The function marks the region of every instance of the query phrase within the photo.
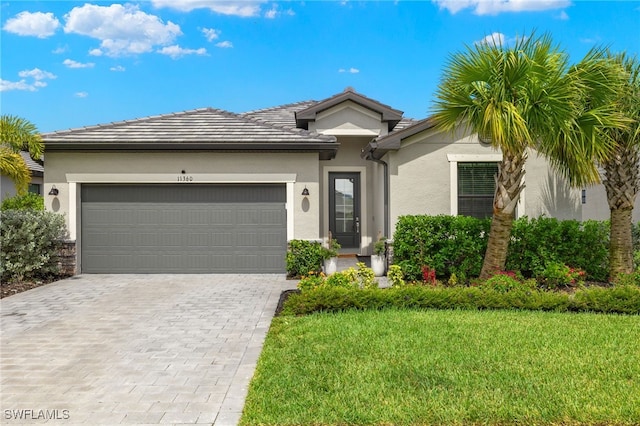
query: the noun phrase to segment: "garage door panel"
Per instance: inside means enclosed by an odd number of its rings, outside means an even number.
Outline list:
[[[137,224],[143,224],[147,226],[158,226],[161,222],[161,212],[156,209],[151,209],[142,208],[133,211],[134,222]]]
[[[284,185],[188,185],[82,185],[81,250],[83,272],[104,273],[223,273],[236,272],[283,273],[285,268],[284,261],[286,247],[286,213],[284,207],[286,193]]]

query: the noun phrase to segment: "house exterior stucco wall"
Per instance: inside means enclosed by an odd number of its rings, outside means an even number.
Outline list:
[[[431,215],[448,214],[457,214],[457,188],[453,187],[457,181],[457,170],[453,163],[464,161],[498,161],[500,153],[491,147],[480,143],[475,136],[470,137],[459,133],[452,137],[438,132],[426,132],[404,139],[399,150],[390,152],[383,158],[389,163],[390,185],[390,234],[394,231],[399,216],[421,214]],[[550,172],[548,162],[534,153],[530,153],[525,166],[525,187],[517,211],[517,216],[537,217],[544,214],[562,219],[581,219],[580,190],[570,189],[564,180]]]
[[[606,191],[604,185],[598,185],[586,188],[586,199],[582,209],[582,220],[610,220],[610,211],[606,195]],[[640,197],[636,197],[633,213],[632,220],[635,223],[640,222]]]
[[[304,239],[320,239],[319,216],[319,198],[320,194],[318,153],[235,153],[197,152],[114,153],[108,152],[93,153],[79,152],[49,152],[47,156],[44,193],[48,193],[53,184],[59,191],[58,197],[45,196],[46,209],[65,215],[72,239],[76,236],[79,226],[79,186],[82,182],[123,183],[179,183],[179,176],[192,176],[194,181],[181,184],[187,185],[202,183],[238,183],[247,182],[284,183],[283,179],[292,179],[291,190],[288,189],[287,214],[293,214],[293,238]],[[311,195],[304,198],[301,194],[306,186]]]

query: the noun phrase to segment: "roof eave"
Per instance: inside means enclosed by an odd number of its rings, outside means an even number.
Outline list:
[[[373,140],[362,150],[361,156],[364,158],[374,159],[379,160],[390,151],[396,151],[400,149],[403,140],[424,131],[432,129],[435,125],[434,119],[430,117],[423,120],[419,121],[412,125],[398,131]]]
[[[179,142],[163,143],[133,142],[56,142],[50,141],[45,143],[45,152],[93,151],[91,152],[118,151],[222,151],[243,152],[247,151],[276,152],[336,152],[340,144],[336,142],[274,143],[243,143],[239,142],[209,143],[183,143]]]

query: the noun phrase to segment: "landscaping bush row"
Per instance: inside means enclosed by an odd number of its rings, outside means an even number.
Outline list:
[[[383,289],[358,289],[339,287],[321,286],[311,290],[290,294],[284,304],[280,315],[305,315],[317,312],[339,312],[349,310],[414,309],[502,309],[535,310],[565,312],[588,312],[601,313],[640,314],[640,287],[631,285],[604,288],[598,287],[579,289],[572,293],[526,290],[502,292],[487,288],[469,287],[435,288],[420,286],[411,286]]]
[[[3,282],[29,280],[54,276],[60,273],[58,262],[58,253],[63,241],[67,235],[64,217],[55,213],[36,210],[7,210],[0,212],[0,277]]]
[[[464,282],[480,274],[490,228],[490,219],[478,219],[461,216],[400,216],[394,236],[394,263],[400,265],[407,281],[423,279],[423,269],[426,265],[440,279],[456,276],[457,280]],[[559,264],[582,270],[586,273],[586,279],[593,281],[606,281],[608,273],[609,225],[608,221],[592,221],[560,220],[544,217],[533,219],[523,217],[514,222],[506,266],[508,270],[518,271],[525,277],[535,277],[542,274],[550,264]],[[640,251],[640,224],[634,224],[634,247]]]

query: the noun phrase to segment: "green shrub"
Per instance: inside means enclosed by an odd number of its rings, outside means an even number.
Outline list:
[[[629,285],[640,286],[640,271],[637,270],[629,274],[620,274],[615,281],[615,285],[622,286]]]
[[[551,261],[575,267],[584,271],[589,279],[599,281],[606,281],[608,273],[608,256],[609,227],[608,222],[567,220],[561,221],[554,218],[543,217],[531,219],[525,217],[515,220],[507,258],[506,268],[510,270],[517,270],[527,277],[533,277],[541,275]]]
[[[608,288],[595,287],[576,292],[572,300],[571,310],[576,311],[587,311],[603,313],[640,314],[640,287],[633,285],[621,285]]]
[[[404,275],[402,269],[399,265],[390,265],[387,274],[388,279],[391,283],[393,287],[402,287],[406,285],[406,283],[404,280]]]
[[[505,293],[513,291],[530,290],[537,288],[534,280],[524,280],[518,279],[515,273],[511,272],[500,272],[485,280],[480,286],[481,288],[490,289],[499,293]]]
[[[579,269],[570,267],[560,262],[548,262],[543,271],[540,272],[537,278],[543,286],[549,289],[555,289],[560,287],[580,285],[584,282],[585,276],[585,272]]]
[[[337,288],[335,287],[344,288],[360,289],[377,288],[379,283],[375,280],[375,276],[371,268],[366,267],[364,263],[358,262],[356,268],[351,268],[331,274],[327,277],[324,273],[318,273],[312,272],[308,275],[303,277],[299,282],[297,287],[302,291],[307,291],[316,289],[322,287]]]
[[[301,278],[296,287],[302,291],[305,291],[317,288],[323,285],[326,277],[323,272],[319,273],[311,272],[307,275],[302,277]]]
[[[330,275],[326,279],[324,284],[328,287],[355,288],[357,288],[357,282],[355,269],[351,268],[344,271],[340,271]]]
[[[295,240],[290,240],[288,250],[286,256],[286,263],[287,275],[291,277],[303,277],[312,273],[320,273],[324,255],[324,250],[319,241]]]
[[[33,193],[27,193],[23,195],[17,195],[5,199],[0,206],[0,211],[13,210],[31,210],[44,211],[44,199],[41,195]]]
[[[438,278],[449,278],[454,272],[460,281],[464,281],[468,277],[479,276],[486,247],[490,224],[490,219],[481,220],[469,217],[444,215],[434,216],[418,216],[401,216],[398,221],[394,235],[394,263],[400,265],[407,281],[417,281],[422,279],[422,266],[427,265],[438,273]]]
[[[0,212],[0,275],[3,282],[24,280],[58,275],[59,271],[57,261],[58,250],[67,233],[63,216],[49,212],[30,210],[9,210]]]
[[[636,286],[623,286],[607,288],[578,289],[572,296],[566,293],[534,290],[522,291],[514,291],[503,293],[489,288],[467,287],[455,287],[451,288],[415,286],[395,287],[384,289],[359,289],[322,286],[312,290],[291,295],[284,303],[282,315],[305,315],[317,312],[336,312],[348,310],[411,309],[511,309],[568,312],[592,312],[605,313],[640,314],[640,288]]]
[[[455,273],[455,282],[461,284],[468,283],[471,278],[480,274],[490,227],[490,219],[483,220],[467,217],[442,216],[403,216],[399,218],[394,236],[394,262],[401,267],[408,281],[422,280],[422,266],[427,265],[437,273],[437,278],[444,282]],[[606,281],[608,274],[608,258],[609,224],[605,221],[589,221],[581,222],[573,220],[560,221],[556,219],[542,217],[534,219],[523,217],[514,222],[507,260],[506,269],[519,271],[527,278],[541,275],[549,262],[558,262],[585,271],[587,280]],[[640,252],[640,227],[634,224],[634,243]]]

